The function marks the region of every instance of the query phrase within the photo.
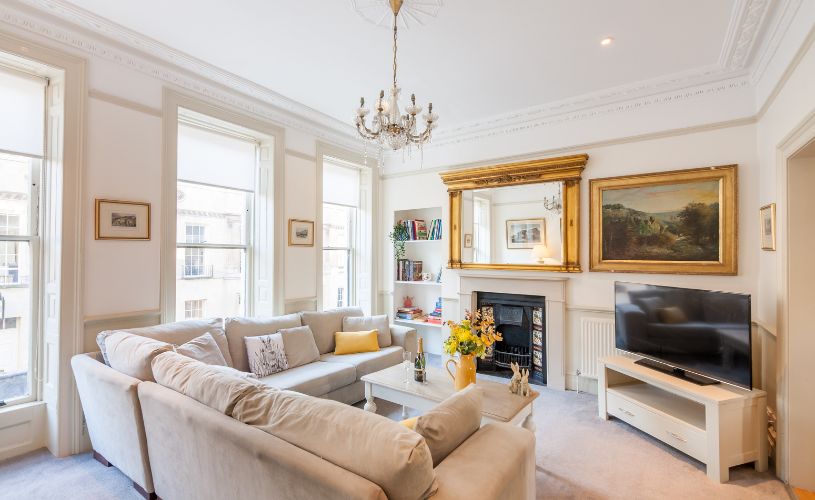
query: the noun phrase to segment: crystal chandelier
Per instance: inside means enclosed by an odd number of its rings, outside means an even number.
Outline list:
[[[370,129],[365,123],[365,119],[370,110],[366,108],[364,98],[360,98],[360,106],[357,110],[355,124],[361,136],[366,139],[377,142],[382,146],[387,145],[395,151],[412,144],[421,145],[431,140],[431,129],[435,128],[438,117],[433,111],[433,104],[429,103],[427,111],[422,116],[426,124],[424,131],[417,132],[417,115],[422,111],[422,107],[416,104],[415,95],[411,95],[411,104],[405,107],[406,114],[400,114],[398,102],[401,89],[397,86],[397,17],[402,6],[404,0],[389,0],[390,6],[393,13],[393,85],[391,89],[389,98],[385,99],[384,91],[380,91],[379,97],[376,101],[375,112],[373,116]]]

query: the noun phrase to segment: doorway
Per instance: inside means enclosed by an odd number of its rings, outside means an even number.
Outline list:
[[[787,273],[788,334],[786,343],[787,365],[787,385],[788,399],[787,408],[789,483],[794,486],[815,491],[815,395],[811,384],[812,374],[811,370],[812,360],[815,355],[815,325],[812,320],[811,306],[815,300],[815,262],[812,258],[812,251],[815,246],[815,235],[813,220],[815,207],[815,139],[788,159],[787,166]]]

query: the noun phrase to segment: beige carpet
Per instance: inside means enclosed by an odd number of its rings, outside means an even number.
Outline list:
[[[790,499],[785,486],[770,473],[756,473],[750,465],[731,469],[731,482],[721,485],[707,479],[702,464],[666,446],[644,434],[616,420],[604,421],[597,416],[596,396],[557,391],[535,386],[542,393],[535,405],[537,452],[537,498],[561,499]],[[130,482],[114,468],[104,468],[86,454],[59,460],[42,450],[0,463],[0,498],[37,500],[69,498],[118,499],[140,499],[130,487]],[[379,400],[378,412],[394,419],[401,419],[401,409],[396,405]]]

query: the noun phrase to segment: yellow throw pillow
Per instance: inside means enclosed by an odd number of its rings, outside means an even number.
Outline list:
[[[419,417],[412,417],[398,422],[402,425],[414,431]]]
[[[372,330],[370,331],[348,332],[335,332],[335,340],[336,346],[334,354],[338,355],[378,351],[379,347],[377,338],[378,330]]]

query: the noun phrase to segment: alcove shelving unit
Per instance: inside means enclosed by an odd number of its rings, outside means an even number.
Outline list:
[[[432,274],[431,281],[422,281],[417,277],[414,281],[397,280],[397,263],[393,260],[393,309],[390,313],[395,324],[413,327],[423,339],[425,351],[436,354],[442,354],[442,325],[429,323],[417,319],[411,320],[396,318],[397,309],[403,306],[405,297],[411,297],[413,306],[421,308],[425,315],[432,313],[441,295],[441,282],[437,281],[439,273],[443,273],[445,261],[444,231],[442,230],[439,239],[413,239],[405,241],[405,259],[422,262],[422,272]],[[423,220],[429,232],[432,220],[442,218],[442,207],[430,207],[394,211],[393,224],[407,220]]]

